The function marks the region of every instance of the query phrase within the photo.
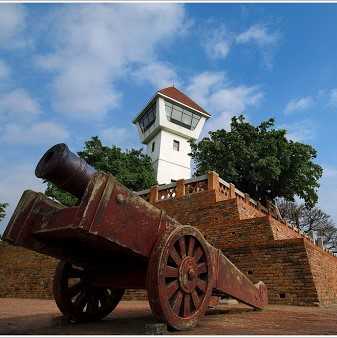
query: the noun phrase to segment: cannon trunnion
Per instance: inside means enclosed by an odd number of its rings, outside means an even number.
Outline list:
[[[182,330],[194,327],[205,312],[212,295],[228,295],[255,308],[263,308],[267,303],[267,290],[262,281],[255,285],[223,255],[221,251],[210,245],[197,228],[182,225],[162,211],[136,195],[122,185],[110,174],[98,172],[69,150],[65,144],[60,144],[49,149],[41,159],[36,169],[36,176],[50,181],[81,199],[79,205],[72,207],[66,207],[48,198],[43,194],[28,190],[24,192],[12,217],[4,233],[4,239],[9,242],[60,259],[55,275],[53,288],[55,301],[62,313],[72,321],[91,321],[103,318],[115,308],[122,297],[125,289],[146,289],[152,311],[157,318],[175,329]]]

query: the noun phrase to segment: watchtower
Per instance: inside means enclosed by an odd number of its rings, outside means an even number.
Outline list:
[[[189,140],[195,140],[199,137],[205,122],[211,115],[186,95],[174,87],[169,87],[157,91],[155,94],[135,118],[133,122],[137,127],[142,143],[147,146],[147,154],[151,157],[156,174],[158,184],[166,184],[179,179],[187,179],[191,177],[191,159],[189,155],[191,151]]]

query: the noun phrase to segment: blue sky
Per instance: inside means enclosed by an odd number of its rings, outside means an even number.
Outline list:
[[[337,62],[337,4],[205,4],[105,4],[66,5],[58,4],[0,4],[0,201],[9,202],[8,216],[0,227],[1,232],[24,189],[43,190],[43,184],[33,176],[35,165],[46,149],[57,142],[66,142],[74,152],[80,150],[85,140],[97,134],[107,145],[116,144],[122,147],[141,147],[132,119],[157,89],[174,84],[213,114],[204,131],[228,127],[231,116],[243,112],[254,125],[269,117],[276,118],[277,125],[289,129],[289,138],[314,145],[318,152],[318,162],[324,169],[319,196],[319,206],[337,220]]]

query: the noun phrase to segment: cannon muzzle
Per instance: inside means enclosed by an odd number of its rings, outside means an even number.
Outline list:
[[[35,170],[35,175],[39,178],[44,179],[53,183],[58,187],[68,192],[81,199],[91,178],[97,171],[84,160],[69,150],[68,146],[63,143],[52,146],[42,157]]]

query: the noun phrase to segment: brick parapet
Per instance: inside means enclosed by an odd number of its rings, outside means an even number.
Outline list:
[[[249,218],[266,216],[266,214],[257,208],[252,206],[247,197],[244,199],[236,196],[237,199],[238,209],[240,215],[240,219],[245,219]]]

